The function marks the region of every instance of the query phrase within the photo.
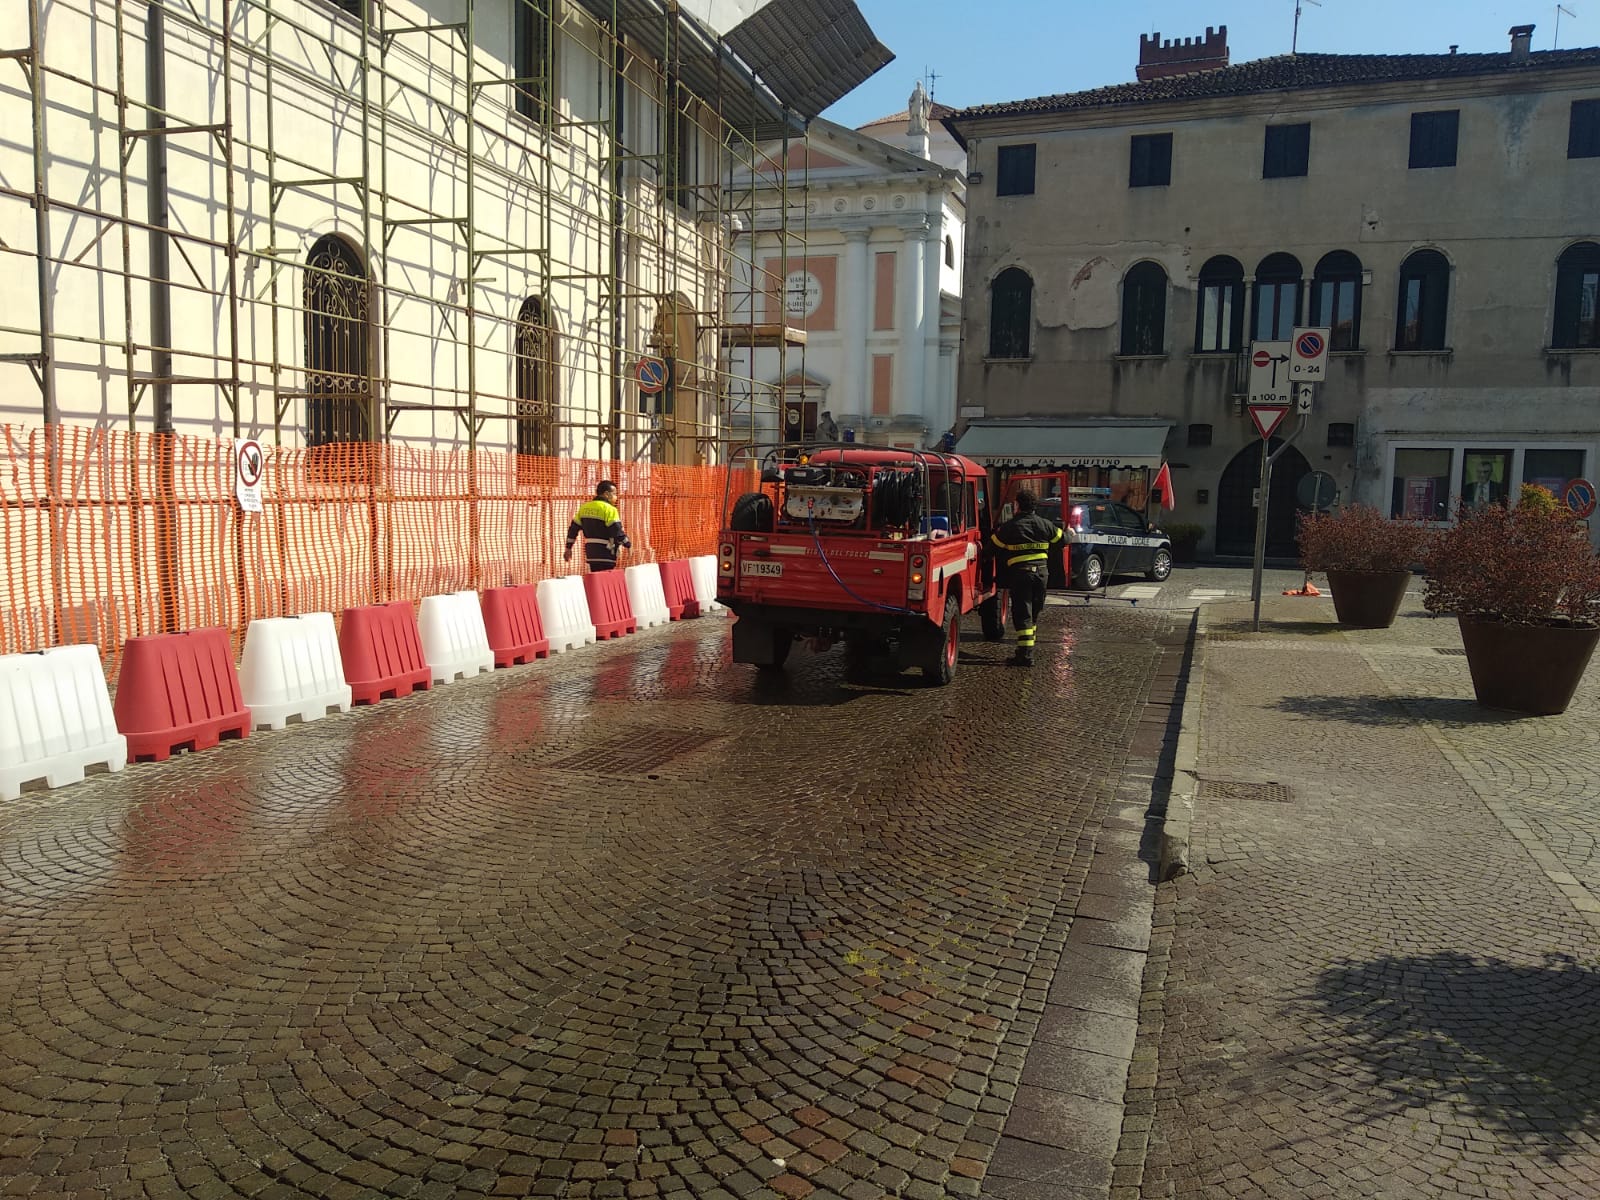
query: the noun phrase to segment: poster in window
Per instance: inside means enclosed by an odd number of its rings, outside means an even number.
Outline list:
[[[1477,509],[1492,504],[1505,503],[1510,453],[1499,451],[1465,453],[1462,483],[1462,504],[1468,509]]]
[[[1408,477],[1405,482],[1403,517],[1409,520],[1432,520],[1436,518],[1435,503],[1437,484],[1434,477]]]

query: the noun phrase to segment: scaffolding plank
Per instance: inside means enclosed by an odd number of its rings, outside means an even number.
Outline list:
[[[780,346],[803,347],[807,344],[807,331],[780,324],[737,324],[704,326],[702,331],[714,331],[721,335],[725,345],[732,347],[765,348],[776,348]]]

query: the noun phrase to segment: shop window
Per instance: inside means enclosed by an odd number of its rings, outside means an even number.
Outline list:
[[[1262,260],[1256,271],[1254,291],[1254,341],[1289,340],[1298,319],[1302,281],[1302,269],[1297,259],[1287,253],[1275,253]]]
[[[1159,264],[1143,262],[1132,267],[1124,278],[1123,289],[1121,353],[1125,355],[1157,355],[1164,352],[1164,326],[1168,277]]]
[[[1457,159],[1459,109],[1412,113],[1409,161],[1408,165],[1411,169],[1455,166]]]
[[[1569,247],[1558,259],[1552,346],[1566,349],[1600,348],[1600,243],[1584,242]]]
[[[999,273],[991,286],[990,344],[989,357],[1005,359],[1027,358],[1030,350],[1032,280],[1022,269],[1013,267]]]
[[[1236,351],[1241,347],[1243,335],[1244,297],[1244,273],[1242,265],[1235,258],[1217,255],[1206,262],[1200,272],[1195,350],[1199,352]]]
[[[1353,254],[1345,251],[1335,251],[1324,256],[1317,264],[1312,284],[1310,325],[1330,327],[1330,349],[1338,351],[1358,350],[1360,346],[1360,326],[1362,271],[1360,260]]]
[[[1348,448],[1354,446],[1355,434],[1355,427],[1353,423],[1343,422],[1332,422],[1328,425],[1326,446],[1330,448]]]
[[[1452,452],[1449,448],[1400,448],[1395,451],[1390,517],[1412,520],[1442,521],[1448,518],[1451,486]]]
[[[1308,175],[1310,124],[1302,123],[1290,125],[1270,125],[1265,128],[1263,178],[1297,177]]]
[[[1600,99],[1586,99],[1573,102],[1571,107],[1567,155],[1568,159],[1600,157]]]
[[[997,161],[997,195],[1001,196],[1034,194],[1035,187],[1036,144],[999,146]]]
[[[1439,351],[1445,349],[1445,332],[1450,270],[1448,262],[1442,254],[1433,250],[1419,250],[1410,255],[1403,264],[1400,272],[1395,349],[1402,351]]]
[[[1213,433],[1213,426],[1208,423],[1195,423],[1189,425],[1187,429],[1187,446],[1192,447],[1206,447],[1212,445]]]
[[[1169,186],[1171,179],[1172,133],[1166,133],[1132,136],[1130,146],[1130,168],[1129,187]]]
[[[1573,479],[1584,477],[1584,451],[1577,449],[1527,449],[1523,456],[1522,482],[1545,488],[1560,498]]]

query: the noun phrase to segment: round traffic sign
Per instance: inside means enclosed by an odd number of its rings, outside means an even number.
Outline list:
[[[1587,518],[1595,511],[1597,504],[1597,495],[1595,485],[1586,479],[1579,478],[1569,482],[1563,493],[1563,500],[1571,512],[1578,518]]]
[[[1261,368],[1269,366],[1272,360],[1271,354],[1266,350],[1259,350],[1254,353],[1252,360],[1254,366]]]
[[[643,392],[650,394],[661,392],[665,386],[667,378],[667,367],[662,359],[652,356],[643,356],[636,365],[636,378],[639,389]]]
[[[1321,471],[1314,471],[1302,477],[1297,486],[1297,499],[1302,507],[1323,511],[1331,507],[1337,497],[1338,491],[1336,481],[1331,474]]]
[[[1296,345],[1297,351],[1302,358],[1313,359],[1321,355],[1324,347],[1324,343],[1321,333],[1307,332],[1298,337]]]

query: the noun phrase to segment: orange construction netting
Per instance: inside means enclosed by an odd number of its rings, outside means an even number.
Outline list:
[[[532,457],[465,447],[435,450],[400,444],[360,444],[291,449],[264,446],[263,513],[244,513],[235,497],[235,441],[73,426],[29,427],[0,424],[0,655],[77,642],[97,643],[110,676],[116,676],[122,645],[129,637],[218,625],[231,629],[237,653],[250,620],[424,597],[430,594],[534,582],[575,570],[561,559],[568,522],[602,477],[617,482],[624,525],[634,545],[624,564],[714,553],[725,483],[725,469]]]

